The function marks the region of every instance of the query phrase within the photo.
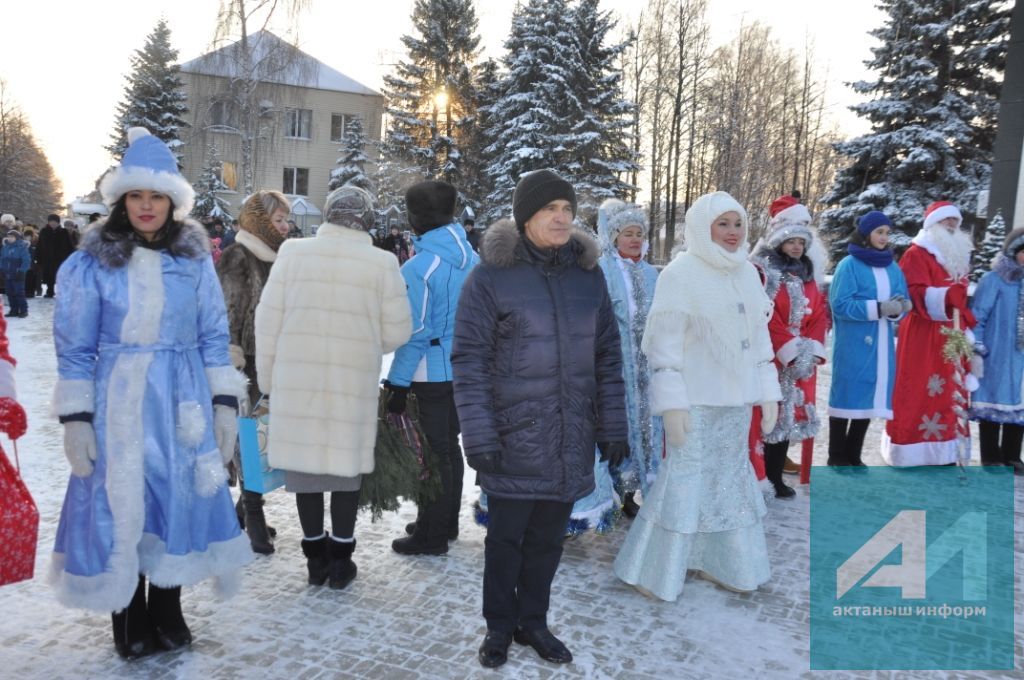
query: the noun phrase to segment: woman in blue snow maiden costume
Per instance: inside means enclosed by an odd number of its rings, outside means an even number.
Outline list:
[[[639,490],[643,496],[647,493],[656,476],[663,449],[662,419],[652,414],[650,400],[650,371],[646,356],[640,347],[658,275],[657,270],[644,259],[649,248],[647,214],[638,206],[610,198],[599,207],[597,219],[598,237],[603,251],[598,263],[604,274],[618,325],[623,359],[623,375],[626,387],[626,403],[629,420],[630,456],[616,466],[602,460],[599,452],[595,451],[595,491],[575,503],[568,527],[569,535],[578,535],[590,529],[603,533],[612,527],[619,516],[620,500],[622,513],[634,518],[638,509],[633,495]]]
[[[224,300],[211,258],[209,238],[199,224],[185,219],[193,205],[194,191],[177,170],[177,160],[166,145],[143,128],[131,128],[122,163],[103,178],[100,189],[111,215],[84,233],[79,248],[60,268],[53,329],[59,369],[53,407],[64,427],[64,449],[72,471],[60,517],[50,575],[63,605],[112,613],[115,650],[126,659],[189,645],[193,641],[181,611],[180,588],[214,576],[221,595],[235,591],[240,568],[253,559],[249,541],[240,531],[226,483],[225,463],[232,457],[237,431],[237,404],[245,389],[244,379],[231,367]]]
[[[1003,250],[993,261],[992,270],[982,276],[973,298],[972,309],[978,322],[974,329],[976,353],[972,361],[972,372],[979,376],[980,387],[972,395],[970,418],[979,421],[979,435],[982,465],[1009,465],[1018,476],[1024,474],[1024,464],[1021,460],[1021,448],[1024,437],[1024,228],[1018,228],[1008,233]]]

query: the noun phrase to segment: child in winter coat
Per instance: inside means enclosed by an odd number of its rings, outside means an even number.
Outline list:
[[[774,302],[774,311],[768,324],[783,394],[778,422],[772,431],[764,435],[765,474],[774,487],[776,498],[793,498],[796,492],[782,481],[782,472],[790,442],[813,438],[818,431],[819,423],[816,411],[816,367],[827,359],[824,343],[827,326],[827,314],[825,300],[816,282],[816,265],[823,266],[824,262],[814,262],[808,254],[815,240],[809,211],[795,197],[787,196],[774,201],[770,210],[772,216],[768,231],[755,255],[760,261],[767,278],[766,292]]]
[[[771,432],[775,427],[781,395],[767,323],[772,307],[755,268],[747,259],[746,233],[749,226],[745,210],[726,192],[717,192],[700,197],[686,213],[685,234],[688,250],[674,259],[659,277],[642,344],[652,371],[652,411],[663,416],[668,453],[615,561],[614,572],[621,580],[664,600],[675,601],[683,589],[687,570],[695,570],[707,579],[737,591],[752,591],[771,577],[762,519],[767,510],[748,457],[748,428],[754,404],[762,405],[762,431]]]
[[[829,401],[829,445],[828,466],[863,466],[861,459],[864,437],[872,417],[892,418],[892,398],[895,370],[895,351],[894,326],[912,307],[905,279],[888,246],[891,221],[882,212],[872,211],[861,217],[848,246],[849,256],[843,259],[836,268],[829,291],[829,299],[834,325],[832,380]]]
[[[1024,436],[1024,291],[1024,228],[1018,228],[1008,234],[1003,251],[993,261],[991,271],[982,276],[971,305],[978,323],[974,329],[976,353],[971,371],[979,375],[979,389],[973,393],[970,414],[971,419],[978,421],[982,464],[1012,466],[1016,475],[1024,475],[1024,464],[1021,460],[1021,447]]]
[[[27,317],[28,313],[25,291],[25,280],[26,274],[31,265],[31,256],[27,243],[19,231],[12,229],[7,233],[0,256],[9,309],[6,317]]]

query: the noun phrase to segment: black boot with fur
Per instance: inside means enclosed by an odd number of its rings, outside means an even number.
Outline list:
[[[327,580],[329,573],[328,542],[330,540],[326,534],[315,540],[302,539],[301,544],[303,552],[307,559],[308,585],[322,586]]]
[[[329,542],[330,558],[329,588],[337,590],[344,589],[357,575],[357,567],[351,558],[357,543],[354,539],[350,542],[343,542],[332,539]]]
[[[114,641],[117,652],[122,658],[131,659],[142,657],[154,652],[154,647],[146,605],[145,588],[145,577],[140,575],[137,588],[128,607],[112,614],[112,624]]]
[[[163,588],[156,586],[151,582],[149,587],[148,610],[154,638],[159,646],[165,650],[171,650],[190,645],[192,641],[191,633],[185,622],[181,608],[181,587]]]

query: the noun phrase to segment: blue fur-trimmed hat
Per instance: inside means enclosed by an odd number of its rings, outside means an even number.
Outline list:
[[[129,144],[122,157],[121,165],[113,169],[105,175],[100,184],[100,191],[105,205],[110,209],[126,192],[134,190],[149,190],[166,194],[174,204],[173,218],[180,221],[187,217],[193,208],[195,191],[178,170],[177,159],[167,145],[143,127],[132,127],[127,132]]]

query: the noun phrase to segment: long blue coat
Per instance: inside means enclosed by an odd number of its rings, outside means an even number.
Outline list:
[[[909,298],[906,280],[895,261],[886,267],[873,267],[851,255],[844,258],[836,268],[829,292],[834,331],[831,388],[829,400],[829,415],[846,419],[892,418],[892,399],[895,371],[895,346],[893,330],[898,320],[879,319],[876,303],[897,295]]]
[[[230,577],[253,558],[248,539],[240,534],[212,426],[212,397],[219,394],[241,396],[245,383],[230,365],[224,301],[209,252],[207,236],[197,224],[189,223],[168,250],[153,250],[137,246],[130,239],[101,240],[102,224],[85,233],[80,248],[60,267],[54,325],[59,377],[54,404],[58,416],[92,412],[98,453],[91,475],[70,479],[58,527],[51,569],[60,600],[67,605],[103,611],[121,610],[131,600],[140,572],[162,587],[192,584],[211,576]]]
[[[1024,395],[1021,390],[1024,377],[1024,352],[1020,348],[1022,342],[1019,336],[1018,320],[1024,269],[1000,255],[1001,260],[994,263],[993,269],[982,277],[973,297],[972,310],[978,322],[974,329],[975,341],[984,345],[988,352],[984,360],[985,371],[977,391],[972,393],[970,413],[971,419],[1024,425]]]

